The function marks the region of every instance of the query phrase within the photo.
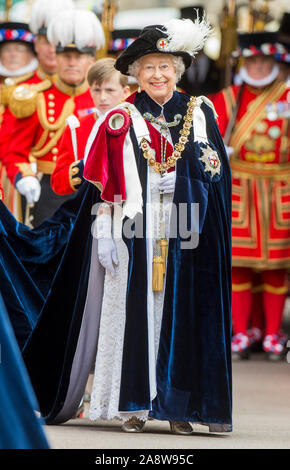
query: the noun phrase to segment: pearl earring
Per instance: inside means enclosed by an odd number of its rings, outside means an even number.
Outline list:
[[[138,90],[138,93],[141,93],[141,87],[139,85],[137,92]]]

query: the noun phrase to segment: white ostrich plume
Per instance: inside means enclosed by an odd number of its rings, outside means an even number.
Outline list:
[[[183,51],[194,57],[198,51],[202,49],[206,40],[212,32],[212,29],[209,23],[204,16],[201,20],[197,15],[197,19],[193,22],[191,19],[172,19],[164,24],[168,38],[169,43],[166,52]]]
[[[60,11],[65,10],[69,10],[75,8],[74,0],[35,0],[31,8],[29,25],[30,29],[34,34],[38,34],[41,27],[47,27],[50,21],[57,16]]]
[[[105,38],[103,28],[98,18],[93,12],[79,9],[74,9],[76,10],[63,11],[50,22],[47,33],[48,40],[56,47],[59,43],[63,48],[69,44],[74,43],[77,48],[81,49],[85,47],[95,47],[99,49],[105,45]]]

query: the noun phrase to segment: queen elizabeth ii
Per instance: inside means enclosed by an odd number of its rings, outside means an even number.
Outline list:
[[[116,67],[121,73],[136,75],[140,85],[139,90],[106,115],[93,142],[84,168],[84,177],[90,183],[84,183],[79,193],[82,201],[70,240],[40,322],[25,353],[26,361],[33,383],[37,385],[41,410],[49,423],[63,422],[73,417],[82,397],[93,359],[95,368],[90,408],[90,419],[120,419],[125,432],[143,432],[148,418],[169,422],[171,432],[178,434],[193,434],[192,422],[208,425],[210,431],[223,432],[232,430],[231,333],[231,175],[227,156],[215,119],[214,109],[206,97],[192,97],[175,89],[180,76],[203,44],[210,31],[207,21],[197,19],[194,23],[190,20],[171,20],[168,24],[147,26],[116,61]],[[38,356],[51,364],[50,345],[47,330],[51,325],[51,315],[58,320],[58,328],[53,330],[54,340],[53,356],[58,363],[49,376],[45,367],[42,377],[35,351],[37,345]],[[94,238],[89,233],[92,200],[99,202],[95,224]],[[58,300],[63,291],[63,284],[73,287],[63,303]]]
[[[105,292],[103,302],[90,415],[91,419],[104,418],[120,418],[123,422],[123,430],[129,432],[142,432],[148,417],[169,421],[171,432],[179,434],[192,434],[191,421],[208,425],[211,431],[231,431],[230,299],[231,283],[230,249],[231,191],[230,170],[211,104],[205,97],[191,97],[176,90],[176,84],[198,50],[202,47],[210,31],[208,22],[199,19],[194,23],[190,20],[173,20],[166,25],[148,25],[116,61],[116,68],[122,73],[136,77],[139,83],[139,90],[123,104],[109,114],[99,131],[86,163],[84,177],[100,189],[103,202],[97,216],[98,259],[106,270]],[[171,232],[173,213],[180,217],[182,204],[199,206],[198,231],[198,243],[186,247],[179,227],[173,236]],[[113,236],[112,217],[117,208],[114,204],[115,194],[119,195],[123,231],[120,240]],[[128,236],[124,229],[126,219],[137,223],[141,218],[144,229],[142,237],[136,235]],[[189,216],[187,238],[194,224],[193,216]],[[112,336],[116,344],[112,348]]]

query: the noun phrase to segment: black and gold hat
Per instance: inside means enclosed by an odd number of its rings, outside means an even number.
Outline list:
[[[28,23],[16,22],[4,22],[0,24],[0,44],[3,44],[7,42],[21,42],[26,44],[31,47],[32,50],[34,50],[34,42],[35,38],[34,34],[30,31]]]
[[[115,67],[123,74],[129,75],[128,70],[129,66],[138,59],[145,55],[156,53],[168,53],[182,58],[186,69],[190,66],[194,57],[199,50],[203,48],[205,41],[211,32],[211,27],[204,17],[200,20],[198,17],[194,22],[189,19],[172,19],[163,25],[150,25],[145,27],[135,41],[130,45],[125,50],[116,61]]]

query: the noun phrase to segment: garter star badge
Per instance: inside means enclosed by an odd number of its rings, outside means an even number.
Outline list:
[[[212,149],[211,147],[207,146],[206,148],[202,148],[202,156],[198,159],[204,163],[204,171],[212,173],[211,174],[212,179],[216,174],[220,174],[221,167],[221,163],[217,152]]]
[[[168,40],[165,38],[161,38],[157,40],[156,46],[158,50],[163,51],[167,49],[169,44]]]

